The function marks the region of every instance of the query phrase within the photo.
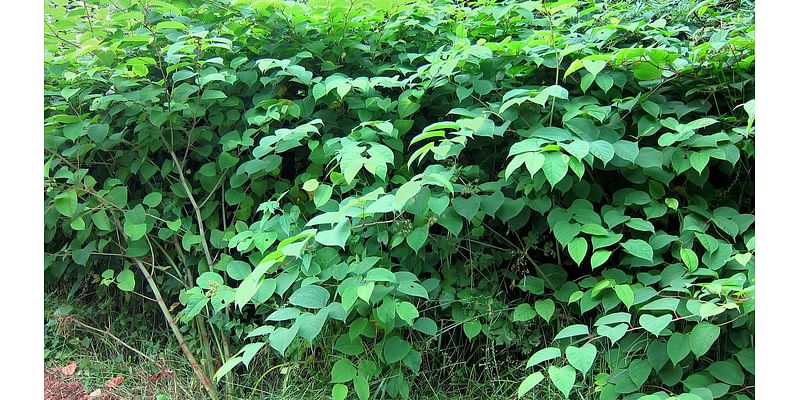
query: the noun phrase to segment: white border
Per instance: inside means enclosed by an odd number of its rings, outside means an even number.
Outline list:
[[[800,9],[797,2],[761,0],[756,11],[757,37],[757,167],[756,171],[757,205],[758,312],[756,343],[757,370],[757,393],[764,399],[778,399],[782,395],[796,394],[797,364],[800,359],[800,345],[795,341],[799,335],[797,319],[800,294],[800,234],[800,200],[797,196],[797,163],[800,159],[799,100],[800,65],[798,58],[797,32]],[[2,28],[3,46],[1,110],[3,115],[2,177],[2,267],[2,328],[3,360],[0,364],[4,398],[41,398],[43,366],[43,276],[42,270],[43,204],[41,185],[43,139],[42,128],[43,80],[43,5],[39,1],[6,3]]]
[[[756,68],[757,72],[756,89],[757,128],[756,183],[757,276],[756,283],[757,300],[756,337],[756,392],[763,400],[797,397],[797,364],[800,359],[800,345],[796,340],[800,337],[797,323],[800,291],[800,261],[798,235],[800,227],[800,202],[797,196],[798,188],[797,170],[800,159],[800,145],[798,123],[800,104],[798,100],[800,64],[798,60],[797,30],[800,7],[793,1],[762,1],[756,6]]]
[[[5,383],[2,398],[43,399],[43,366],[44,362],[43,323],[43,198],[42,185],[43,163],[43,31],[43,1],[16,1],[4,3],[3,20],[0,26],[3,46],[0,79],[0,109],[2,113],[0,128],[3,138],[0,158],[2,175],[0,197],[0,242],[2,246],[0,269],[0,304],[2,308],[0,327],[3,358],[0,362],[0,380]]]

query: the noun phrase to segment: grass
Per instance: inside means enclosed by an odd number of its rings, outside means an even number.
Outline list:
[[[81,382],[87,392],[103,387],[112,378],[122,376],[125,380],[112,391],[122,399],[199,400],[207,398],[157,310],[134,297],[125,305],[106,303],[96,304],[89,296],[72,298],[67,305],[62,294],[50,294],[45,299],[45,364],[47,368],[60,367],[74,361],[79,367],[73,378]],[[411,389],[411,399],[427,400],[464,399],[496,400],[514,398],[517,386],[526,373],[519,360],[505,352],[506,347],[496,347],[487,343],[476,344],[481,354],[472,362],[464,360],[469,358],[462,342],[438,343],[433,341],[424,355],[424,360],[431,360],[431,365],[423,364],[423,372],[417,376]],[[308,351],[304,359],[287,362],[268,352],[259,353],[247,371],[239,371],[231,381],[219,384],[223,399],[263,400],[282,399],[330,399],[329,371],[335,357]],[[329,331],[322,334],[319,340],[333,342],[337,333]],[[373,398],[386,398],[375,392],[381,382],[373,382]],[[541,393],[540,398],[559,399],[556,393]],[[130,350],[102,330],[112,334],[137,351]],[[156,382],[151,379],[160,373],[161,377]],[[166,371],[160,371],[159,364],[163,365]],[[83,324],[100,330],[85,328]]]

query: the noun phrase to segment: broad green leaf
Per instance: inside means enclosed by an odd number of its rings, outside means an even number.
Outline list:
[[[396,283],[397,281],[394,273],[384,268],[373,268],[367,272],[365,279],[368,281],[381,282],[387,282]]]
[[[628,309],[633,305],[634,301],[634,293],[631,287],[628,285],[622,284],[624,285],[618,285],[614,286],[614,291],[617,296]]]
[[[517,397],[521,398],[524,396],[532,389],[544,379],[544,375],[540,372],[534,372],[524,379],[520,385],[517,391]]]
[[[349,389],[346,385],[342,384],[339,383],[334,385],[331,392],[332,400],[343,400],[347,397]]]
[[[54,201],[54,205],[57,211],[65,216],[70,217],[74,214],[77,208],[77,192],[73,189],[68,191],[60,193],[55,197]]]
[[[470,220],[474,217],[478,210],[480,206],[480,197],[476,196],[472,196],[468,198],[457,197],[452,200],[452,205],[455,211],[466,219]]]
[[[544,299],[542,300],[538,300],[534,303],[534,307],[538,315],[543,319],[548,322],[549,322],[555,311],[555,302],[551,299]]]
[[[568,156],[560,153],[555,153],[549,152],[544,154],[545,159],[543,164],[542,169],[548,182],[553,186],[554,186],[564,178],[568,170]]]
[[[595,251],[592,255],[590,261],[591,266],[593,270],[594,269],[600,266],[606,262],[609,258],[611,256],[612,252],[608,250],[601,249]]]
[[[600,325],[597,329],[597,333],[598,335],[606,337],[610,340],[612,345],[617,342],[627,333],[628,329],[628,324],[619,324],[613,327],[606,325]]]
[[[422,184],[418,181],[410,181],[405,183],[399,188],[395,194],[394,205],[395,209],[399,210],[403,209],[408,201],[413,197],[417,195],[422,188]]]
[[[567,247],[570,257],[579,265],[585,257],[588,249],[588,243],[585,238],[580,237],[576,237],[570,241]]]
[[[686,266],[689,271],[692,272],[696,270],[699,266],[699,262],[698,257],[695,252],[690,249],[686,248],[680,248],[680,255],[681,259]]]
[[[299,327],[296,323],[289,328],[281,327],[276,328],[269,336],[269,341],[270,346],[283,356],[285,351],[297,335]]]
[[[357,375],[353,380],[354,389],[359,400],[368,400],[370,391],[369,387],[369,383],[366,378],[362,377],[361,375]]]
[[[598,351],[595,346],[589,342],[580,347],[568,346],[565,351],[569,364],[579,371],[585,376],[592,366]]]
[[[536,313],[531,305],[527,303],[523,303],[517,306],[516,306],[513,312],[512,319],[515,322],[524,322],[528,321],[532,319],[536,316]]]
[[[409,245],[415,252],[419,252],[427,240],[428,236],[429,228],[427,224],[416,228],[407,236],[406,240]]]
[[[430,336],[436,336],[438,329],[436,322],[432,318],[422,317],[416,320],[413,325],[413,329],[426,334]]]
[[[690,334],[688,335],[689,339],[689,344],[692,352],[698,358],[706,354],[719,336],[721,331],[719,327],[713,324],[706,322],[701,322],[694,326]]]
[[[117,274],[117,286],[120,290],[128,292],[133,291],[135,286],[135,276],[132,270],[126,269]]]
[[[326,231],[317,232],[315,239],[318,243],[328,246],[337,246],[345,249],[345,244],[351,233],[351,225],[349,219],[337,223],[334,228]]]
[[[200,275],[196,280],[198,286],[204,289],[210,289],[218,287],[224,284],[224,280],[222,276],[215,272],[209,271]]]
[[[576,377],[576,371],[571,365],[566,365],[561,367],[553,366],[548,367],[548,374],[550,379],[559,391],[567,398],[575,383]]]
[[[227,360],[215,373],[213,378],[215,382],[219,382],[219,380],[234,368],[238,365],[242,363],[242,359],[241,355],[236,357],[232,357]]]
[[[326,289],[314,284],[302,287],[294,292],[292,294],[288,299],[289,303],[298,306],[311,309],[320,309],[326,306],[330,297],[330,293]]]
[[[646,242],[642,240],[638,239],[631,239],[621,244],[622,246],[628,253],[640,258],[650,261],[653,261],[653,248]]]
[[[335,362],[331,370],[331,383],[345,383],[351,381],[356,375],[357,370],[350,360],[342,358]]]
[[[560,349],[555,347],[546,347],[535,352],[529,359],[526,364],[526,369],[546,361],[561,357],[562,354]]]
[[[573,324],[562,329],[554,338],[555,340],[577,336],[589,335],[589,331],[587,326],[582,324]]]
[[[474,319],[463,323],[462,327],[468,339],[471,339],[477,336],[481,332],[482,326],[480,322]]]
[[[657,317],[650,314],[642,314],[639,319],[640,325],[647,331],[657,336],[673,321],[671,315],[667,314]]]
[[[677,365],[681,361],[689,354],[691,350],[689,341],[689,337],[679,332],[676,332],[671,335],[667,342],[666,347],[669,358],[672,361],[673,365]]]
[[[397,336],[392,336],[384,342],[383,350],[384,358],[387,364],[393,364],[398,362],[404,358],[408,354],[411,349],[410,345],[403,339]]]
[[[414,325],[414,321],[419,315],[419,313],[415,306],[411,303],[406,301],[402,301],[396,304],[396,313],[399,318],[405,321],[410,325]]]

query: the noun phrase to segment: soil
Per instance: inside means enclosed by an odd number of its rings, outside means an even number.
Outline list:
[[[44,400],[117,400],[119,397],[105,389],[99,389],[87,394],[84,389],[81,383],[62,374],[58,368],[45,369],[44,374]]]

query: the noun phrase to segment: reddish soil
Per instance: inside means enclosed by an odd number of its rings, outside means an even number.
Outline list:
[[[94,391],[89,394],[85,393],[82,383],[63,375],[58,368],[44,369],[44,400],[115,400],[119,398],[108,391],[103,389]]]

